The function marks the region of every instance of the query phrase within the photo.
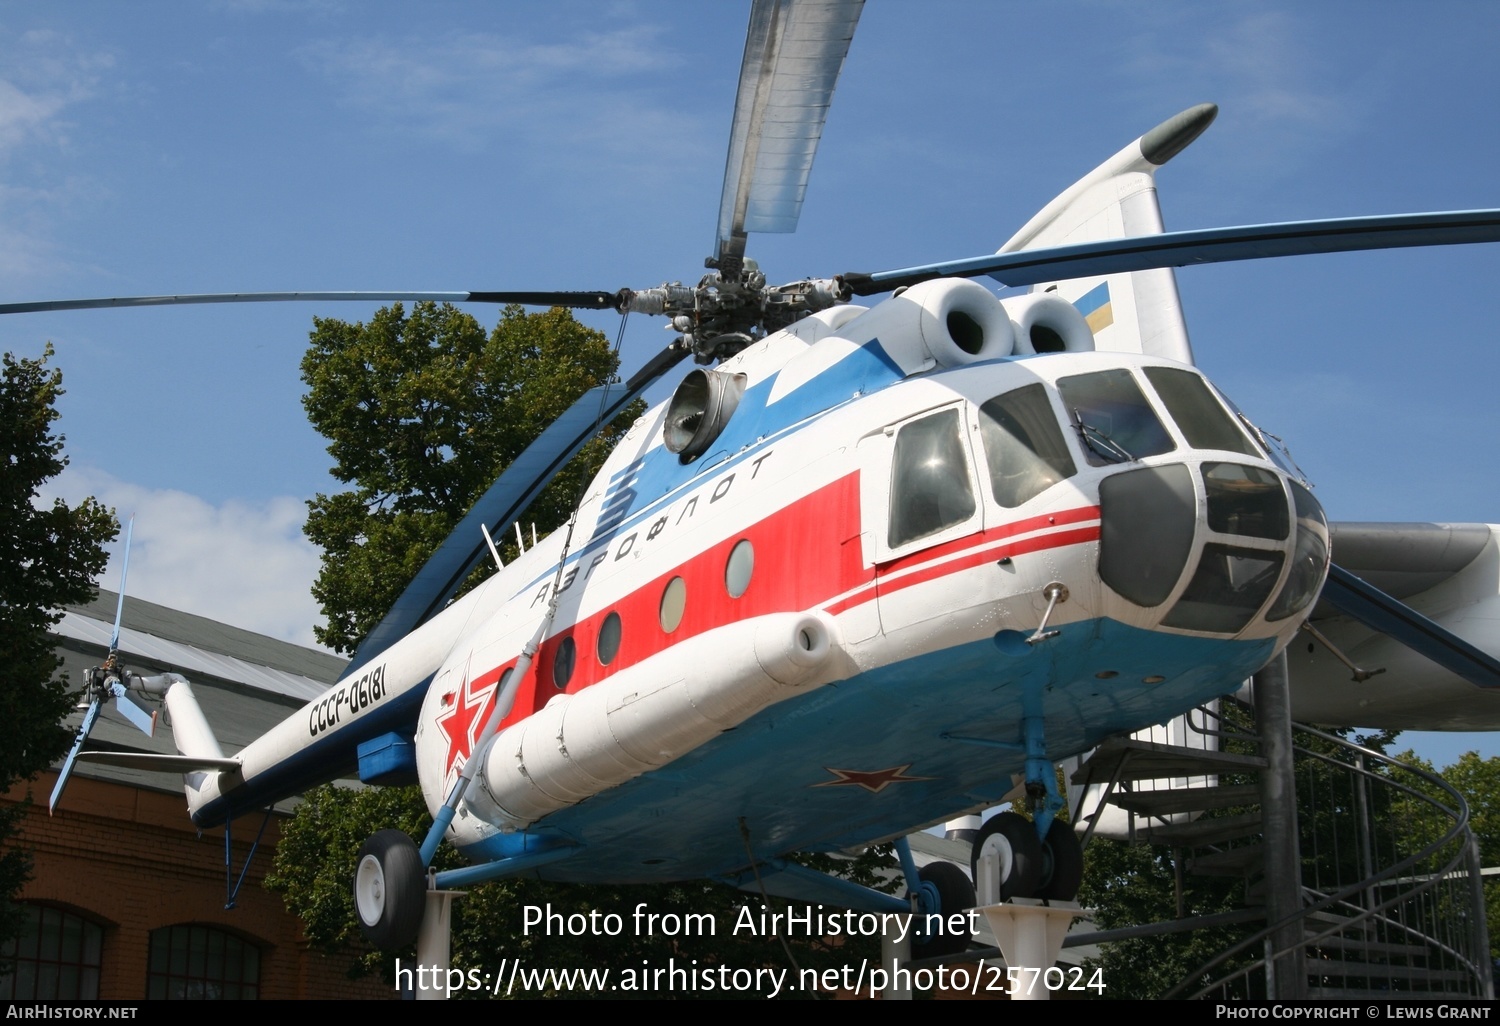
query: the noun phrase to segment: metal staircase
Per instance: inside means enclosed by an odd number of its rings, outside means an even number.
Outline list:
[[[1439,777],[1332,734],[1290,722],[1289,759],[1281,754],[1262,713],[1259,730],[1251,707],[1228,699],[1189,715],[1190,744],[1120,738],[1100,746],[1072,777],[1073,784],[1094,786],[1083,815],[1090,823],[1085,843],[1111,814],[1130,840],[1169,849],[1177,881],[1177,917],[1173,922],[1099,934],[1099,940],[1141,937],[1206,927],[1238,929],[1240,938],[1161,997],[1221,998],[1494,998],[1477,849],[1462,796]],[[1183,881],[1190,875],[1230,877],[1243,911],[1195,917],[1183,906]]]

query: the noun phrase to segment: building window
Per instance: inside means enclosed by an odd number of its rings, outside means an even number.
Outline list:
[[[237,936],[213,927],[182,924],[159,929],[151,932],[146,995],[148,999],[254,999],[259,997],[260,952],[258,948]]]
[[[0,999],[98,999],[103,928],[75,914],[53,907],[26,904],[24,911],[26,920],[19,938],[5,944],[0,953],[0,961],[14,964],[14,972],[0,977]]]

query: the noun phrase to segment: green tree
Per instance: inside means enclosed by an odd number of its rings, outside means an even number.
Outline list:
[[[66,754],[73,736],[60,725],[74,702],[65,684],[54,675],[61,664],[48,631],[61,617],[63,605],[88,601],[94,594],[93,580],[108,562],[105,547],[119,531],[113,513],[91,498],[73,507],[58,498],[49,504],[39,498],[40,488],[64,469],[63,438],[53,432],[63,375],[46,364],[52,353],[50,345],[41,359],[19,359],[5,353],[0,370],[0,575],[0,792],[34,776]],[[8,841],[19,827],[20,808],[0,814],[0,839],[8,842],[0,860],[0,941],[16,935],[22,910],[12,900],[30,873],[29,854]]]
[[[349,653],[378,622],[422,565],[504,467],[585,391],[613,376],[618,362],[604,335],[580,324],[564,309],[529,315],[518,305],[505,308],[495,329],[487,334],[473,317],[447,304],[417,303],[408,316],[400,304],[379,310],[367,324],[317,318],[301,371],[309,390],[303,401],[312,423],[329,441],[333,475],[351,489],[313,498],[305,532],[323,550],[322,567],[313,589],[328,623],[316,631],[319,642]],[[643,410],[635,403],[559,475],[525,515],[541,531],[550,531],[567,518],[585,478],[598,466],[615,436]]]
[[[1470,809],[1470,826],[1479,842],[1481,866],[1486,867],[1500,866],[1500,757],[1480,758],[1477,752],[1471,751],[1461,756],[1459,760],[1442,771],[1443,778],[1464,795]],[[1489,925],[1490,951],[1492,959],[1500,960],[1500,878],[1486,877],[1484,884],[1486,921]]]
[[[1500,757],[1481,758],[1476,751],[1470,751],[1437,773],[1464,797],[1469,809],[1469,826],[1478,842],[1480,862],[1483,867],[1500,866]],[[1500,880],[1491,876],[1483,881],[1485,914],[1488,925],[1491,959],[1500,959]],[[1406,800],[1399,809],[1403,830],[1411,830],[1415,825],[1423,824],[1428,832],[1447,826],[1446,822],[1415,800]],[[1432,771],[1432,765],[1411,750],[1397,756],[1401,761]],[[1423,788],[1435,799],[1448,805],[1448,796],[1433,788]]]

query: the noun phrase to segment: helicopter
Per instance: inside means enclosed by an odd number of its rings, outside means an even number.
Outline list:
[[[779,860],[786,851],[867,841],[1000,798],[1016,768],[1044,793],[1052,760],[1230,689],[1293,637],[1322,587],[1329,545],[1327,520],[1298,470],[1192,366],[1169,265],[1389,245],[1495,241],[1494,211],[1161,234],[1152,176],[1209,125],[1215,110],[1204,104],[1147,132],[1051,203],[997,255],[770,286],[745,255],[756,183],[767,185],[772,208],[806,184],[731,157],[715,251],[700,283],[585,293],[449,293],[440,298],[603,307],[668,316],[679,340],[617,389],[586,397],[538,450],[550,466],[607,415],[690,357],[701,365],[628,434],[597,477],[567,534],[543,540],[469,596],[449,604],[452,583],[484,555],[477,527],[506,525],[539,479],[506,480],[456,544],[363,646],[345,680],[251,748],[226,761],[199,731],[180,737],[194,819],[208,825],[307,786],[354,745],[389,740],[372,758],[418,767],[439,826],[422,847],[381,837],[362,862],[361,911],[376,940],[397,945],[414,929],[411,894],[435,842],[449,832],[479,867],[446,883],[525,871],[563,879],[729,877],[774,862],[788,893],[830,893]],[[777,20],[817,8],[853,27],[858,4],[756,4],[739,92],[752,95],[736,124],[757,125],[755,41],[775,39]],[[1046,814],[1036,835],[1007,834],[1008,844],[1049,852],[1052,877],[1007,879],[1013,893],[1065,897],[1076,855]],[[643,837],[641,810],[724,806],[667,837]],[[177,681],[157,681],[177,722],[191,723],[190,692]],[[1034,292],[1002,301],[963,276],[980,273]],[[818,51],[828,92],[844,59]],[[933,762],[901,761],[920,735]],[[976,711],[961,698],[984,693],[989,705]],[[894,294],[866,309],[855,296]]]

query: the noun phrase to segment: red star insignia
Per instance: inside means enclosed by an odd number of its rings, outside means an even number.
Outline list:
[[[466,667],[464,681],[453,697],[452,705],[436,717],[434,722],[448,743],[445,767],[445,776],[461,768],[470,756],[493,703],[496,682],[492,681],[476,690]]]
[[[829,787],[851,785],[865,788],[869,792],[878,794],[893,783],[923,781],[931,780],[936,778],[921,776],[908,776],[904,773],[913,765],[909,763],[900,766],[874,771],[862,771],[825,767],[826,771],[835,775],[837,779],[822,782],[811,786],[818,787]]]

